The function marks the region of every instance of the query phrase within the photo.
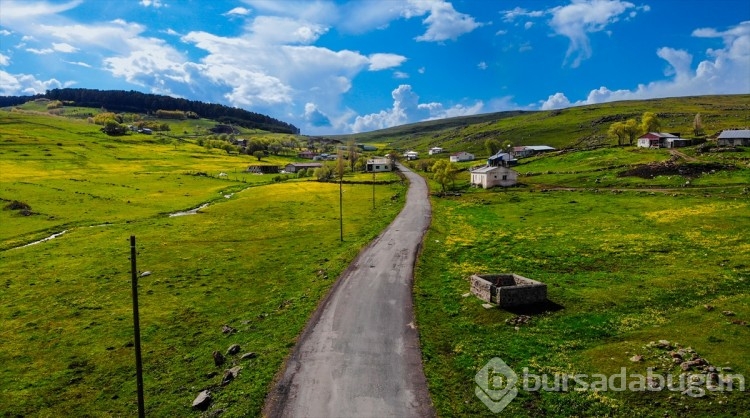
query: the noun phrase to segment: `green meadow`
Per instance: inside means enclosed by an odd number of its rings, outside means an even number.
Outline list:
[[[475,374],[494,357],[499,357],[520,376],[525,367],[532,374],[549,376],[549,387],[554,387],[554,375],[616,375],[625,366],[628,374],[649,372],[675,375],[675,382],[682,371],[665,350],[652,347],[651,342],[667,339],[674,349],[691,349],[714,367],[728,367],[736,374],[750,376],[750,263],[750,196],[750,159],[747,153],[698,154],[693,147],[681,150],[696,161],[677,161],[682,165],[722,162],[727,168],[690,177],[677,174],[647,178],[621,175],[628,169],[671,159],[668,150],[640,150],[625,146],[523,158],[515,169],[520,173],[518,187],[486,190],[468,188],[469,172],[460,172],[454,185],[460,196],[432,197],[433,219],[416,271],[415,302],[425,369],[432,399],[440,416],[495,416],[475,395]],[[750,411],[750,399],[745,392],[714,392],[696,398],[672,390],[631,392],[601,391],[525,391],[519,382],[519,396],[504,409],[501,416],[740,416]],[[549,303],[532,309],[487,309],[470,293],[470,275],[512,272],[547,284]],[[529,323],[516,324],[511,321],[519,315],[530,315]],[[441,187],[431,180],[434,191]]]
[[[392,174],[378,174],[375,186],[366,183],[372,176],[346,176],[343,188],[344,212],[344,242],[339,237],[339,185],[302,179],[274,182],[273,176],[243,173],[257,158],[201,148],[190,141],[170,142],[156,136],[107,137],[85,121],[1,111],[0,116],[0,204],[21,201],[30,207],[30,214],[8,209],[0,211],[0,272],[3,277],[0,295],[0,384],[2,416],[135,416],[137,411],[133,337],[129,236],[137,236],[138,270],[153,272],[140,280],[140,316],[144,369],[146,414],[150,416],[187,416],[193,414],[190,403],[201,390],[212,389],[215,410],[224,409],[222,416],[259,416],[266,392],[305,323],[336,278],[363,247],[391,221],[403,204],[405,186]],[[224,352],[234,343],[258,356],[247,361],[231,355],[223,367],[215,367],[211,352]],[[220,384],[224,370],[235,364],[243,367],[238,378],[226,387]],[[173,213],[206,205],[194,215],[169,217]],[[42,243],[22,246],[63,231],[63,235]],[[290,160],[270,156],[262,162],[282,164]],[[222,333],[222,325],[233,327],[237,332]]]

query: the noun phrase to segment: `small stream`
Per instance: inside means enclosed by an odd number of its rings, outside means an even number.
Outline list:
[[[23,248],[38,244],[44,242],[48,241],[64,234],[69,231],[68,230],[64,230],[61,232],[57,233],[50,235],[50,236],[37,241],[32,242],[21,246],[12,248],[12,249]]]
[[[169,215],[169,217],[175,217],[180,216],[193,215],[197,214],[198,211],[205,208],[209,206],[209,202],[204,204],[196,208],[186,211],[176,212]]]

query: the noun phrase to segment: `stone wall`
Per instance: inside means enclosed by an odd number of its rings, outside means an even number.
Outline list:
[[[497,274],[475,275],[471,275],[471,292],[483,301],[496,304],[502,307],[511,307],[542,302],[547,299],[547,288],[546,284],[515,274]]]

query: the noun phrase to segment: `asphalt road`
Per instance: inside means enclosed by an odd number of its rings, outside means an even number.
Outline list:
[[[430,223],[431,210],[426,183],[423,178],[400,166],[410,182],[405,207],[384,232],[364,249],[337,281],[308,324],[300,338],[281,378],[269,395],[263,414],[270,417],[417,417],[434,416],[423,371],[417,331],[415,327],[412,298],[413,266],[424,234]]]

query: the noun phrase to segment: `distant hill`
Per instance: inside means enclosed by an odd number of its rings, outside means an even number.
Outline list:
[[[81,89],[66,88],[49,90],[43,95],[27,96],[0,96],[0,107],[20,105],[30,100],[43,98],[65,102],[73,102],[76,106],[102,108],[116,112],[151,113],[161,110],[177,110],[187,112],[194,112],[203,118],[212,119],[220,123],[237,125],[251,129],[259,129],[276,133],[300,134],[300,130],[295,126],[264,115],[233,107],[160,95],[148,94],[134,91]]]
[[[662,123],[662,132],[680,133],[682,137],[692,137],[693,122],[696,114],[700,112],[705,133],[710,137],[718,134],[723,129],[746,127],[750,126],[750,95],[719,95],[615,102],[548,111],[526,112],[519,111],[494,113],[422,122],[370,132],[334,137],[345,142],[352,140],[359,142],[384,143],[389,148],[400,150],[413,149],[424,153],[433,146],[440,146],[450,152],[467,151],[484,155],[484,142],[490,138],[502,141],[510,141],[515,145],[547,145],[559,148],[596,146],[616,143],[616,139],[607,135],[611,123],[639,117],[647,111],[656,113]]]

